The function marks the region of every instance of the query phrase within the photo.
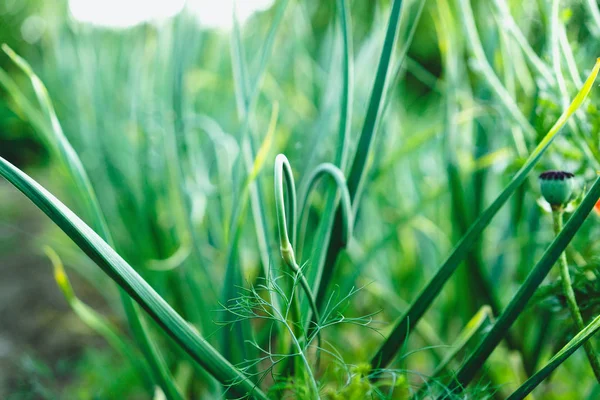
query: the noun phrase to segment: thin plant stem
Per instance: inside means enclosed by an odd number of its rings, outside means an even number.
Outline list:
[[[276,206],[277,222],[279,233],[280,250],[281,256],[285,263],[294,272],[294,278],[291,286],[290,301],[290,314],[295,332],[294,341],[298,338],[306,338],[305,331],[302,326],[302,314],[300,308],[300,304],[296,290],[298,280],[306,294],[307,299],[311,308],[313,317],[316,325],[319,323],[319,313],[310,286],[304,276],[302,270],[296,261],[294,249],[296,238],[297,205],[295,184],[292,170],[288,160],[282,153],[276,157],[274,171],[274,189],[276,201]],[[284,196],[284,180],[287,191],[287,208]],[[319,346],[320,348],[321,339],[320,335],[317,330]],[[288,227],[291,232],[291,241],[288,232]]]
[[[279,154],[276,158],[275,164],[274,183],[274,190],[276,194],[276,209],[280,240],[280,250],[281,256],[285,263],[300,279],[301,285],[306,295],[317,324],[319,320],[318,316],[319,314],[311,288],[303,274],[301,269],[296,260],[293,246],[295,242],[296,234],[296,216],[297,212],[296,199],[296,193],[292,170],[288,160],[283,154]],[[289,210],[287,213],[285,203],[283,188],[284,184],[284,176],[287,189],[289,206]],[[288,232],[288,215],[290,220],[289,227],[292,236],[291,241]],[[294,297],[297,295],[292,293]]]
[[[311,368],[307,358],[304,353],[303,347],[298,339],[294,333],[293,327],[288,324],[286,316],[280,314],[279,310],[274,309],[273,313],[279,314],[279,318],[280,320],[288,331],[292,339],[293,344],[297,351],[297,355],[301,360],[305,370],[308,377],[308,383],[312,392],[318,400],[320,398],[319,393],[318,385]],[[295,284],[293,287],[295,291]]]
[[[585,327],[585,325],[576,300],[567,264],[566,252],[562,252],[558,260],[561,278],[562,287],[570,313],[575,323],[577,331],[582,331]],[[600,363],[597,358],[591,342],[587,341],[583,345],[596,379],[600,382]],[[564,210],[561,208],[552,211],[553,223],[555,234],[558,235],[563,228],[563,218]]]

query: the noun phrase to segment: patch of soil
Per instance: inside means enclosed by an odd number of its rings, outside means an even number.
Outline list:
[[[32,375],[45,373],[53,385],[59,385],[69,379],[69,368],[64,367],[65,360],[71,360],[68,364],[73,364],[84,345],[89,345],[91,341],[98,343],[97,338],[90,336],[89,332],[71,311],[55,283],[51,265],[34,242],[35,235],[39,234],[43,223],[46,223],[45,216],[20,193],[6,182],[0,182],[0,398],[4,399],[17,392],[24,394],[18,398],[39,398],[45,396],[36,395],[36,383],[32,381]],[[27,396],[29,390],[33,396]]]

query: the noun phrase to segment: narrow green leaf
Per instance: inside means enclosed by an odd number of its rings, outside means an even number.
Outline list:
[[[135,367],[147,390],[152,394],[153,383],[152,378],[146,366],[139,357],[139,353],[135,351],[136,348],[126,338],[122,333],[100,314],[79,299],[74,292],[61,260],[57,253],[51,247],[45,247],[44,251],[52,263],[54,270],[54,276],[55,280],[75,314],[88,326],[101,336],[108,342],[110,346],[124,357]]]
[[[255,108],[268,61],[273,49],[274,41],[287,7],[288,0],[282,0],[279,4],[261,50],[259,65],[252,88],[249,80],[240,26],[236,15],[234,15],[234,30],[231,36],[231,58],[236,97],[238,108],[238,115],[241,121],[241,161],[248,176],[255,175],[248,186],[244,185],[239,200],[234,202],[234,210],[232,211],[231,230],[228,235],[230,243],[228,248],[226,264],[226,275],[228,287],[224,289],[223,300],[224,305],[234,297],[233,291],[243,284],[237,260],[237,239],[239,235],[238,223],[244,216],[249,198],[264,276],[268,276],[270,263],[269,251],[271,234],[266,220],[263,191],[261,183],[257,175],[253,173],[256,163],[251,132],[251,118]],[[244,338],[240,336],[240,329],[251,335],[251,329],[248,323],[243,321],[232,330],[228,329],[223,331],[222,340],[225,345],[224,354],[230,359],[250,359],[254,357],[243,354],[254,349],[239,349],[231,343],[243,342]],[[235,332],[238,336],[237,340],[232,339]],[[251,337],[244,334],[245,339]]]
[[[142,307],[194,360],[224,385],[231,385],[232,390],[239,395],[250,395],[257,398],[266,399],[264,394],[238,370],[226,360],[178,314],[173,309],[138,273],[86,224],[62,203],[40,185],[0,156],[0,174],[24,194],[70,237],[95,263]]]
[[[402,0],[394,0],[391,10],[383,46],[363,126],[348,178],[348,189],[355,209],[359,203],[363,185],[369,170],[367,162],[376,138],[378,123],[382,113],[392,57],[398,35],[402,4]],[[334,202],[331,207],[325,210],[325,216],[314,242],[318,244],[313,252],[313,263],[318,266],[312,280],[316,291],[317,306],[321,307],[326,296],[326,292],[333,273],[333,269],[338,256],[345,245],[343,235],[344,218],[341,210],[336,211],[337,206]]]
[[[462,350],[464,350],[474,337],[485,328],[492,324],[493,318],[492,311],[489,306],[483,306],[472,318],[462,330],[452,346],[449,352],[437,366],[433,372],[429,377],[427,382],[423,384],[413,399],[420,399],[424,393],[425,389],[431,386],[431,382],[437,378],[443,373],[447,371],[451,363]]]
[[[352,24],[348,0],[337,0],[337,14],[341,27],[343,42],[343,51],[344,55],[342,68],[343,82],[340,109],[340,118],[338,130],[338,142],[334,163],[345,173],[348,161],[348,147],[352,118],[354,79],[353,59],[354,57],[352,39]],[[336,190],[330,189],[326,199],[322,220],[316,232],[311,256],[312,262],[316,267],[308,270],[308,280],[317,291],[317,307],[320,307],[318,296],[319,287],[324,268],[328,245],[330,241],[332,228],[338,203]],[[302,251],[304,246],[303,238],[299,248],[299,259],[301,259]],[[312,318],[309,314],[307,318]]]
[[[351,19],[348,0],[337,0],[337,12],[339,16],[341,27],[343,42],[342,75],[343,73],[342,91],[340,107],[340,120],[338,132],[338,140],[335,161],[339,166],[342,171],[345,171],[348,154],[348,141],[350,134],[352,119],[353,95],[354,82],[353,53],[352,32]]]
[[[542,76],[545,81],[550,85],[555,85],[555,79],[551,72],[549,67],[545,63],[536,53],[527,40],[525,35],[518,26],[511,14],[507,3],[500,0],[494,0],[494,4],[504,22],[505,26],[513,37],[522,51],[526,59],[531,65],[538,75]]]
[[[476,61],[479,72],[484,76],[484,81],[496,95],[511,117],[527,135],[533,137],[536,133],[534,129],[527,119],[523,114],[498,77],[487,59],[484,49],[478,34],[472,9],[469,0],[459,0],[459,5],[460,9],[457,13],[461,16],[463,26],[466,34],[466,42],[472,55]]]
[[[81,193],[80,199],[84,202],[89,216],[93,218],[92,225],[108,235],[108,229],[94,191],[88,176],[77,154],[64,134],[46,88],[40,79],[33,71],[29,64],[4,43],[1,48],[11,59],[28,77],[33,87],[39,103],[42,108],[43,113],[50,123],[51,129],[49,129],[47,124],[39,120],[40,116],[36,110],[31,107],[25,107],[26,117],[30,119],[36,128],[42,129],[42,133],[51,145],[58,157],[72,177],[76,187]],[[19,96],[20,92],[14,94]]]
[[[525,308],[528,302],[567,246],[575,235],[600,197],[600,176],[594,183],[578,208],[568,221],[564,228],[544,253],[541,259],[530,272],[525,281],[491,329],[458,372],[455,379],[449,384],[449,390],[454,393],[458,393],[469,384],[477,372],[481,370],[483,363],[506,335],[512,325]]]
[[[363,185],[369,170],[367,160],[371,153],[371,149],[375,141],[377,132],[377,128],[380,117],[383,104],[384,96],[389,78],[389,71],[395,46],[397,41],[402,5],[402,0],[394,0],[390,14],[387,30],[375,78],[365,119],[348,179],[348,187],[355,207],[359,200]],[[405,42],[404,46],[409,45]]]
[[[12,85],[6,79],[2,80],[8,83],[12,94],[24,108],[26,116],[51,146],[56,156],[71,177],[79,193],[79,199],[84,203],[86,215],[90,217],[92,225],[100,235],[109,245],[114,245],[104,216],[97,199],[95,191],[79,157],[64,134],[48,93],[42,81],[34,72],[30,65],[7,46],[3,44],[2,48],[13,61],[29,78],[43,112],[42,117],[30,104],[20,90]],[[155,378],[169,399],[179,399],[178,392],[174,386],[168,369],[155,344],[151,338],[147,328],[131,298],[121,291],[120,296],[130,327],[152,371]],[[49,128],[47,121],[43,121],[44,117],[51,123]]]
[[[400,318],[392,332],[382,345],[371,361],[373,368],[385,367],[392,361],[414,327],[440,293],[445,284],[468,254],[470,250],[479,238],[484,229],[488,226],[492,219],[512,194],[525,180],[530,172],[557,135],[568,119],[581,105],[589,93],[600,69],[600,60],[599,58],[585,83],[570,105],[563,113],[528,158],[526,162],[492,204],[479,216],[459,242],[453,251],[413,302],[409,308]]]
[[[236,292],[243,284],[244,280],[237,259],[238,255],[237,248],[248,204],[248,199],[251,198],[251,204],[261,208],[258,183],[257,179],[264,165],[275,134],[278,114],[278,105],[274,103],[267,133],[244,183],[240,197],[233,211],[231,224],[229,241],[227,249],[226,261],[225,284],[223,290],[223,304],[236,297]],[[222,336],[223,350],[224,356],[231,361],[240,361],[256,358],[255,348],[244,346],[245,341],[252,336],[252,330],[249,321],[240,321],[233,324],[233,329],[225,329]],[[263,212],[257,212],[255,222],[258,237],[266,231],[259,227],[265,222]],[[228,323],[232,322],[231,315],[225,314],[223,322]],[[233,335],[237,336],[234,342]]]
[[[600,316],[598,316],[572,339],[553,357],[549,361],[546,365],[532,376],[525,382],[513,393],[506,400],[520,400],[525,398],[530,393],[559,366],[600,329]]]
[[[276,101],[273,105],[269,125],[264,140],[257,152],[254,160],[253,167],[247,179],[247,182],[254,183],[263,167],[269,155],[269,152],[272,147],[275,135],[279,110],[279,105]]]
[[[231,37],[232,43],[231,52],[232,68],[234,72],[234,79],[236,98],[238,105],[238,114],[242,122],[241,143],[242,161],[247,174],[252,174],[255,158],[250,131],[251,117],[254,111],[267,65],[273,49],[274,41],[282,21],[289,0],[283,0],[279,4],[261,50],[259,61],[259,66],[254,79],[254,83],[251,90],[244,53],[244,48],[238,21],[234,15],[234,31]],[[269,261],[269,241],[270,235],[264,212],[263,190],[259,180],[255,180],[250,187],[250,201],[264,273],[268,273]],[[235,213],[246,207],[244,202],[237,202]],[[230,234],[235,237],[235,231]]]

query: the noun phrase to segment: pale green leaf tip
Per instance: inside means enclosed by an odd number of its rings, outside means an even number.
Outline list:
[[[1,47],[2,49],[9,57],[14,58],[16,55],[15,51],[11,48],[6,43],[2,43]]]
[[[47,256],[50,260],[53,266],[54,270],[54,277],[57,284],[63,293],[68,302],[71,302],[75,297],[75,295],[67,275],[64,269],[63,263],[58,255],[52,248],[48,246],[44,246],[44,251]]]

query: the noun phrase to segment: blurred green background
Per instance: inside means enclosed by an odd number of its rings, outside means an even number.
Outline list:
[[[115,2],[39,1],[3,0],[0,4],[0,40],[29,62],[46,86],[64,133],[85,165],[120,252],[176,308],[199,326],[217,317],[218,302],[193,298],[185,283],[205,275],[184,276],[180,265],[196,265],[195,252],[218,278],[225,274],[235,202],[243,196],[243,138],[248,131],[255,151],[266,143],[267,159],[257,179],[265,200],[266,240],[257,239],[254,210],[244,210],[235,258],[248,279],[255,278],[267,263],[278,262],[271,167],[278,151],[287,155],[300,184],[319,163],[333,160],[340,116],[342,46],[335,1],[293,0],[286,8],[268,60],[260,57],[270,26],[283,2],[239,1],[240,34],[250,85],[245,91],[259,90],[249,121],[232,62],[235,30],[227,4],[189,3],[183,12],[169,2],[166,13],[177,14],[121,27],[136,20]],[[341,294],[363,286],[349,306],[352,316],[381,310],[374,325],[385,334],[479,214],[496,197],[580,87],[600,52],[600,27],[589,1],[554,1],[405,1],[395,54],[402,63],[394,65],[375,148],[369,160],[367,185],[358,211],[355,238],[337,262],[333,281]],[[104,275],[12,188],[0,183],[0,398],[61,398],[144,398],[132,368],[72,314],[53,280],[51,265],[40,249],[48,244],[62,256],[79,297],[121,327],[125,325],[116,290]],[[396,362],[416,388],[441,358],[436,349],[449,345],[482,305],[489,305],[497,317],[552,239],[551,219],[540,198],[538,182],[532,177],[500,212],[407,344],[413,349]],[[480,387],[485,396],[501,398],[572,338],[569,316],[555,276],[551,275],[511,332],[518,340],[497,350],[488,364],[490,387]],[[73,183],[53,154],[53,147],[6,84],[0,90],[0,154],[35,177],[74,211],[82,211]],[[391,1],[351,1],[354,82],[350,149],[356,149],[383,41]],[[580,189],[590,182],[600,165],[598,91],[593,89],[590,102],[546,155],[536,170],[563,169],[577,173]],[[593,214],[576,237],[570,259],[580,303],[587,320],[598,313],[599,219]],[[582,351],[578,351],[536,394],[538,398],[598,398],[599,392]],[[327,336],[349,363],[366,362],[379,345],[381,335],[361,327],[334,328]],[[308,254],[327,198],[323,191],[312,196],[303,262],[316,263]],[[28,77],[2,52],[0,66],[23,95],[39,108]],[[276,131],[269,143],[267,132],[274,109],[278,109]],[[202,315],[193,304],[213,304],[210,315]],[[470,29],[465,3],[473,13],[477,38]],[[264,61],[268,69],[260,82],[253,81]],[[192,216],[194,238],[184,223],[186,213]],[[450,19],[439,4],[447,4]]]

